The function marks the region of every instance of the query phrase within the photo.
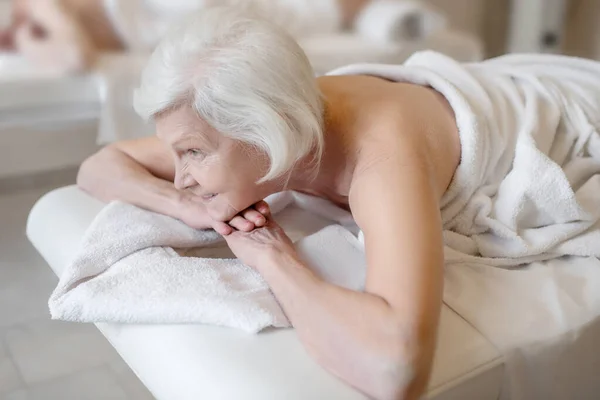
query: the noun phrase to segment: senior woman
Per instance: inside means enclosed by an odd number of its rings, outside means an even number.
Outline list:
[[[111,144],[84,162],[78,176],[78,186],[104,201],[117,199],[177,218],[197,229],[213,228],[224,236],[233,253],[246,264],[256,269],[268,282],[309,353],[330,372],[375,399],[417,399],[425,390],[430,373],[441,304],[443,252],[440,199],[449,185],[460,158],[460,144],[453,113],[445,99],[431,88],[366,76],[326,76],[316,79],[305,54],[288,34],[272,24],[222,7],[199,14],[176,28],[157,48],[144,72],[134,105],[140,115],[156,120],[157,136]],[[288,237],[275,222],[262,198],[283,190],[295,190],[324,198],[350,210],[365,236],[368,272],[365,292],[354,292],[326,283],[313,274],[296,253]]]

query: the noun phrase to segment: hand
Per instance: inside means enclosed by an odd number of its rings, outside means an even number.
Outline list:
[[[243,232],[250,232],[255,229],[265,226],[267,223],[267,219],[270,215],[270,210],[269,206],[266,202],[261,200],[252,206],[241,212],[228,222],[213,221],[212,227],[220,234],[224,236],[231,234],[236,230]]]
[[[235,230],[247,232],[251,231],[257,227],[265,226],[267,220],[267,216],[271,213],[268,205],[265,201],[260,201],[237,215],[228,222],[215,221],[210,216],[206,210],[203,200],[198,197],[186,192],[182,192],[182,196],[179,201],[178,208],[178,218],[190,227],[197,229],[213,229],[218,233],[225,236],[230,234]]]
[[[296,251],[291,240],[279,225],[268,215],[266,224],[249,232],[240,231],[238,230],[224,236],[228,245],[237,258],[247,265],[255,269],[258,269],[277,256],[286,254],[295,257]]]
[[[177,218],[192,228],[202,230],[213,228],[214,221],[207,212],[205,207],[201,198],[183,192],[176,206],[177,209],[176,214]]]

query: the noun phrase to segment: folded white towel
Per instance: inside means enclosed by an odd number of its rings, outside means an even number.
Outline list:
[[[397,43],[409,41],[422,40],[433,34],[446,28],[446,19],[442,14],[429,5],[421,1],[401,0],[374,0],[359,14],[354,23],[354,28],[359,35],[380,44]]]
[[[268,326],[286,327],[290,324],[268,286],[259,274],[236,259],[197,258],[192,255],[210,256],[216,250],[210,248],[223,241],[214,231],[196,231],[175,219],[120,202],[114,202],[105,207],[92,223],[83,240],[81,250],[71,265],[66,269],[49,301],[52,318],[83,322],[159,323],[202,323],[237,328],[254,333]],[[313,271],[327,281],[354,290],[361,290],[365,280],[365,262],[360,243],[352,233],[340,225],[332,225],[296,242],[296,247],[299,254]],[[349,214],[322,200],[307,196],[284,193],[268,199],[274,211],[282,210],[294,202],[298,207],[322,208],[322,213],[330,214],[328,210],[333,210],[341,223],[347,222]],[[281,217],[287,219],[286,225],[299,227],[303,210],[296,208]]]

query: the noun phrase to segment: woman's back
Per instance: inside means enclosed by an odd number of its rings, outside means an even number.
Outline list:
[[[460,159],[460,142],[453,112],[444,97],[429,87],[405,83],[399,83],[371,76],[325,76],[318,79],[320,88],[324,93],[330,114],[326,116],[326,135],[335,135],[338,147],[346,154],[330,154],[335,160],[325,159],[324,163],[340,162],[342,156],[347,164],[339,188],[339,193],[347,195],[353,179],[382,158],[401,156],[390,151],[399,140],[407,140],[423,152],[414,155],[427,157],[435,170],[437,189],[441,197],[449,184]]]

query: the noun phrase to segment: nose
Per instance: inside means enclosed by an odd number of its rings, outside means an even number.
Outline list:
[[[179,190],[183,190],[188,188],[194,186],[196,183],[194,179],[190,174],[183,171],[179,168],[177,168],[176,171],[175,175],[174,184],[175,188]]]

